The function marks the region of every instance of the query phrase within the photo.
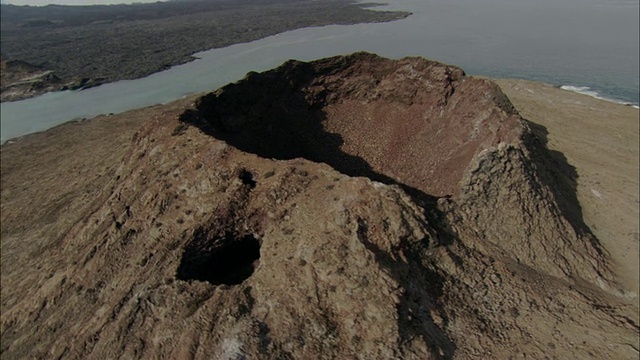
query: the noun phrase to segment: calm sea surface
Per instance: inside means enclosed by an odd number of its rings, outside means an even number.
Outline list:
[[[86,118],[101,114],[117,113],[136,108],[171,101],[188,94],[212,90],[243,77],[246,72],[268,70],[291,58],[307,60],[364,50],[388,57],[421,56],[460,66],[469,74],[539,80],[601,97],[637,105],[639,101],[639,7],[638,0],[413,0],[392,0],[384,9],[412,11],[413,15],[403,20],[389,23],[309,28],[291,31],[257,41],[195,54],[200,59],[142,79],[113,83],[85,90],[50,93],[33,99],[1,104],[1,142],[21,135],[44,130],[72,119]]]

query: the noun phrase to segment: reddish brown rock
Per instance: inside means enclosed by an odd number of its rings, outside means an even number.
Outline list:
[[[428,203],[441,196],[440,206],[449,216],[448,222],[456,233],[469,231],[471,236],[493,243],[510,254],[513,258],[535,268],[539,267],[559,277],[576,276],[603,283],[607,272],[602,260],[602,250],[581,220],[574,190],[558,168],[569,165],[551,163],[550,154],[495,84],[487,80],[465,77],[462,69],[418,58],[409,58],[393,61],[364,52],[349,56],[331,58],[310,63],[291,61],[277,69],[260,74],[250,74],[242,81],[227,86],[198,100],[198,112],[184,117],[211,134],[242,150],[267,158],[288,159],[300,157],[328,164],[345,174],[366,177],[389,184],[399,184],[415,198]]]
[[[522,355],[533,358],[632,358],[638,329],[624,302],[614,294],[606,257],[582,220],[560,157],[550,158],[545,145],[492,82],[466,77],[460,69],[421,59],[386,60],[370,54],[357,54],[309,63],[289,62],[270,72],[256,74],[199,99],[190,110],[183,102],[51,131],[49,143],[26,139],[2,148],[2,355],[11,358],[349,358],[508,358]],[[76,152],[72,160],[22,171],[46,157],[46,150],[63,137],[70,151],[88,143],[104,144],[109,137],[94,135],[110,122],[136,117],[147,118],[131,138],[136,124],[123,125],[119,136],[132,139]],[[20,164],[10,156],[26,149],[43,156]],[[91,181],[73,178],[77,172],[103,170]],[[45,229],[25,228],[20,219],[30,216]],[[52,190],[65,183],[68,197]],[[76,195],[97,187],[87,198]],[[30,190],[20,186],[19,181],[29,181]]]

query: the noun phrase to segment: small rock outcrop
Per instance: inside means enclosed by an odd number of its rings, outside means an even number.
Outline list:
[[[28,248],[35,257],[18,256],[20,238],[7,231],[3,241],[2,293],[2,355],[7,357],[86,358],[198,358],[205,359],[302,358],[423,359],[476,358],[629,358],[635,356],[638,327],[617,297],[606,254],[581,220],[570,167],[560,157],[549,154],[544,143],[492,82],[468,77],[458,68],[418,58],[388,60],[365,52],[306,63],[292,60],[266,73],[249,73],[245,79],[202,97],[189,109],[149,111],[149,119],[127,146],[126,154],[98,197],[84,203],[86,214],[76,218],[61,218],[59,236],[42,236]],[[61,168],[59,176],[73,176]]]
[[[0,60],[1,86],[0,93],[0,101],[11,101],[23,99],[43,92],[59,90],[64,86],[63,81],[52,72],[26,62],[17,60],[8,60],[2,57]]]

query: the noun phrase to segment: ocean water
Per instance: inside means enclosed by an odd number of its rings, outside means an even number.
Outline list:
[[[72,119],[93,117],[100,114],[117,113],[135,108],[172,101],[188,94],[212,90],[241,78],[249,71],[263,71],[279,65],[289,59],[310,60],[358,51],[368,51],[392,58],[420,56],[460,66],[469,74],[506,78],[519,78],[547,82],[567,89],[618,102],[637,105],[639,101],[639,5],[637,0],[461,0],[392,0],[380,9],[406,10],[414,13],[408,18],[390,23],[331,26],[295,30],[249,43],[240,44],[195,54],[200,59],[142,79],[117,82],[86,90],[51,93],[36,98],[0,105],[1,142],[21,135],[44,130]]]
[[[497,77],[519,78],[541,81],[553,84],[586,88],[604,98],[635,104],[639,103],[639,0],[537,0],[533,1],[517,0],[399,0],[397,4],[414,12],[416,18],[404,27],[410,41],[415,44],[415,53],[461,66],[467,73]]]

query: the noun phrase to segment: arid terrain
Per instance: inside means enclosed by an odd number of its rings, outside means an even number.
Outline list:
[[[290,30],[313,26],[391,21],[409,16],[406,12],[373,11],[368,9],[372,4],[357,4],[347,0],[311,1],[307,0],[268,1],[204,0],[176,0],[167,2],[126,5],[82,6],[58,6],[34,7],[2,5],[0,15],[1,37],[0,48],[4,60],[24,64],[38,71],[24,71],[26,67],[3,67],[0,101],[19,100],[54,90],[85,88],[119,80],[140,78],[182,63],[194,60],[193,54],[202,51],[255,40]],[[39,78],[45,72],[49,78]],[[58,81],[50,81],[53,75]]]
[[[271,71],[254,74],[209,94],[195,96],[172,103],[65,125],[10,141],[2,146],[1,231],[1,354],[3,358],[220,358],[405,358],[409,359],[490,358],[633,359],[638,357],[638,110],[533,82],[472,78],[458,68],[418,58],[390,60],[363,53],[308,62],[290,61]]]
[[[584,221],[611,254],[617,274],[633,297],[638,295],[639,255],[638,214],[639,201],[639,147],[640,122],[638,118],[638,109],[592,98],[563,90],[545,84],[520,80],[496,80],[523,117],[544,128],[547,133],[548,147],[552,150],[563,154],[574,168],[577,178],[577,196],[582,209]]]

